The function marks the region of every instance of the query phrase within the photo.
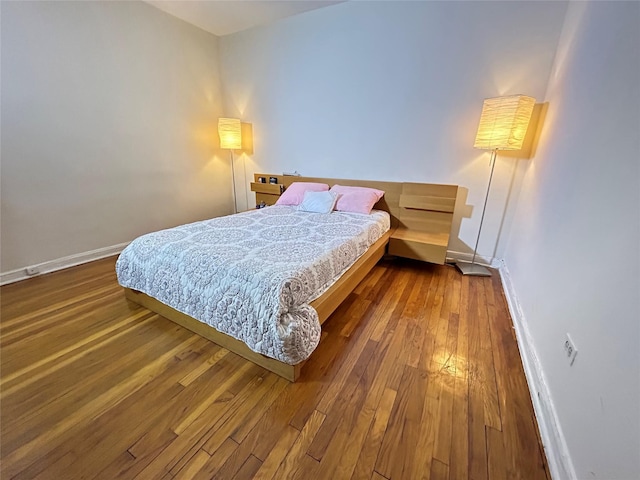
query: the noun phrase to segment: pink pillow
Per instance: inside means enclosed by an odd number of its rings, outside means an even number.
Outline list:
[[[373,207],[384,195],[384,191],[371,188],[334,185],[329,191],[339,194],[338,200],[335,207],[335,210],[355,213],[370,214]]]
[[[328,191],[330,187],[326,184],[309,182],[293,182],[284,192],[276,202],[276,205],[296,206],[303,202],[304,194],[306,191],[317,192]]]

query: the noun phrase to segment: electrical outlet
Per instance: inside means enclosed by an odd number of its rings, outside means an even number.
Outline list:
[[[35,266],[31,266],[33,267],[29,267],[25,268],[25,273],[30,276],[34,276],[39,274],[40,272],[40,271],[39,267]]]
[[[578,351],[573,341],[567,332],[566,337],[564,344],[565,355],[569,362],[570,366],[572,366],[575,360]]]

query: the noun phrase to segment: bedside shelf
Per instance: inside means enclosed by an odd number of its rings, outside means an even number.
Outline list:
[[[406,242],[425,243],[433,244],[434,246],[447,247],[449,238],[449,234],[446,232],[426,232],[411,230],[403,227],[399,227],[392,233],[391,237],[392,239],[401,240]]]
[[[399,227],[391,235],[389,245],[389,254],[401,257],[441,264],[445,263],[447,249],[449,238],[449,232],[422,232]]]
[[[262,202],[269,206],[274,205],[286,188],[285,176],[270,174],[264,174],[256,173],[254,176],[254,181],[250,183],[250,190],[256,193],[256,204],[260,204]],[[274,184],[258,182],[259,177],[268,179],[271,177],[277,178],[278,183]]]
[[[432,210],[444,212],[453,213],[455,205],[455,198],[447,198],[424,195],[408,195],[402,194],[400,198],[399,206],[409,209],[428,210]]]
[[[444,265],[450,236],[458,187],[449,185],[441,185],[404,183],[399,199],[400,212],[399,216],[399,224],[395,231],[391,234],[388,253],[392,255]]]
[[[250,186],[252,191],[259,193],[274,195],[280,195],[284,190],[284,185],[280,184],[271,184],[256,182],[251,182]]]

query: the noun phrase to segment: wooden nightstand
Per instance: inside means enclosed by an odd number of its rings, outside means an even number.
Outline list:
[[[449,241],[458,187],[450,185],[441,185],[404,183],[399,202],[400,209],[398,226],[392,233],[390,239],[388,253],[394,256],[409,258],[439,264],[444,264]]]
[[[258,181],[258,177],[268,178],[275,175],[254,174],[254,182],[250,183],[251,191],[256,192],[256,204],[263,202],[267,205],[274,205],[275,203],[286,188],[279,175],[277,176],[279,184],[262,183]]]

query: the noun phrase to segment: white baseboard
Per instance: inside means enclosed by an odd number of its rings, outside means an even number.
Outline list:
[[[540,362],[537,356],[523,311],[519,302],[507,266],[501,259],[499,269],[503,287],[514,326],[526,377],[543,445],[546,455],[552,480],[577,480],[576,475],[570,455]]]
[[[0,285],[12,283],[44,274],[75,266],[118,254],[131,242],[126,242],[121,244],[115,245],[73,255],[10,271],[6,272],[0,273]],[[26,274],[27,267],[37,269],[38,273],[33,275]]]

